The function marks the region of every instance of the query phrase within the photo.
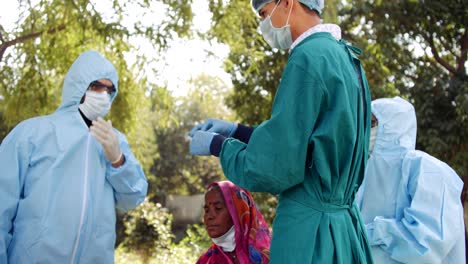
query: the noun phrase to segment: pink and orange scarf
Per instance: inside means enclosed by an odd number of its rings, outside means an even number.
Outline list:
[[[210,184],[207,189],[215,185],[219,186],[230,214],[233,220],[235,228],[236,252],[236,256],[240,263],[245,264],[269,264],[269,252],[271,237],[269,229],[263,217],[257,207],[250,193],[246,190],[235,185],[229,181],[222,181]],[[197,264],[218,264],[232,263],[231,258],[219,247],[215,244],[211,244],[213,245],[198,259]]]

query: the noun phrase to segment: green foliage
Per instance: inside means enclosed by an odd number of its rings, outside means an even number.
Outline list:
[[[145,263],[150,258],[158,255],[160,251],[166,250],[170,248],[172,243],[173,235],[171,231],[172,215],[164,208],[159,204],[155,204],[147,200],[145,200],[140,206],[126,214],[124,218],[124,222],[126,237],[120,245],[122,247],[130,250],[144,259]]]
[[[20,15],[16,28],[9,32],[1,29],[0,48],[0,81],[0,94],[5,98],[4,115],[7,126],[11,128],[20,121],[33,116],[51,113],[60,105],[62,79],[74,60],[83,50],[94,49],[101,52],[115,64],[120,74],[119,87],[119,95],[112,110],[116,127],[120,127],[125,132],[132,132],[137,122],[139,102],[145,102],[144,92],[148,89],[143,78],[134,75],[136,69],[127,64],[124,53],[138,49],[129,44],[135,38],[144,38],[160,50],[165,49],[168,41],[176,36],[188,36],[193,15],[190,7],[191,1],[183,1],[167,0],[155,2],[134,0],[130,1],[113,1],[109,10],[104,15],[97,10],[94,2],[89,0],[67,1],[50,0],[33,3],[29,1],[20,1]],[[156,23],[145,24],[138,20],[132,24],[127,22],[129,9],[133,12],[139,11],[145,13],[160,11],[161,7],[165,8],[168,15]],[[139,68],[150,59],[140,55],[135,63]],[[156,3],[160,9],[155,10]]]
[[[9,131],[7,126],[5,122],[3,110],[3,105],[4,101],[0,96],[0,139],[2,139],[7,135],[8,131]]]
[[[255,202],[266,222],[271,228],[273,223],[273,222],[276,212],[276,208],[278,201],[278,197],[274,195],[272,195],[268,193],[252,193],[253,198]]]
[[[162,254],[158,254],[153,263],[185,263],[189,264],[195,263],[202,254],[211,246],[212,242],[208,235],[204,226],[195,225],[193,226],[189,226],[186,231],[186,237],[177,244],[175,244],[167,251]]]
[[[235,110],[241,121],[245,124],[253,125],[258,124],[269,117],[271,110],[271,105],[279,82],[283,67],[286,61],[286,56],[284,52],[276,50],[272,50],[257,31],[259,21],[252,9],[250,5],[250,1],[228,1],[230,2],[212,0],[210,3],[210,9],[213,14],[212,20],[214,25],[211,31],[207,33],[207,39],[215,38],[219,41],[229,45],[230,49],[230,53],[225,63],[225,69],[230,74],[234,89],[233,93],[227,98],[226,102],[229,107]]]
[[[171,230],[170,217],[159,203],[164,203],[167,194],[196,194],[203,193],[210,182],[222,180],[223,176],[218,159],[214,157],[200,157],[189,155],[187,133],[193,126],[209,117],[232,119],[230,112],[223,104],[227,85],[218,78],[206,75],[201,75],[191,81],[191,88],[187,95],[179,98],[173,98],[167,89],[160,87],[153,87],[149,95],[149,105],[142,108],[148,111],[136,116],[143,121],[136,127],[136,131],[145,130],[149,127],[151,136],[136,134],[140,140],[135,139],[136,145],[144,154],[148,164],[151,164],[146,175],[149,183],[148,194],[148,200],[141,206],[125,215],[122,223],[118,223],[118,254],[115,261],[122,263],[194,263],[207,247],[205,242],[207,238],[206,231],[201,227],[196,226],[187,230],[187,237],[177,244],[173,244],[174,236]],[[143,136],[151,139],[149,144]],[[162,225],[162,229],[157,229],[157,224]]]
[[[195,251],[200,253],[201,254],[196,254],[199,256],[209,248],[212,244],[213,243],[206,230],[205,226],[196,225],[192,225],[187,228],[187,236],[178,244],[182,245],[186,245],[188,247],[192,247]]]
[[[164,196],[168,194],[183,194],[187,195],[203,193],[207,185],[211,182],[221,180],[223,176],[218,160],[214,157],[204,157],[192,156],[189,152],[188,131],[196,124],[209,117],[215,117],[219,118],[230,119],[229,110],[223,106],[223,99],[226,92],[226,84],[217,78],[205,75],[201,75],[190,82],[193,86],[186,96],[176,99],[173,98],[162,106],[160,95],[155,97],[153,107],[155,112],[161,112],[163,107],[170,118],[165,126],[155,126],[154,131],[159,151],[159,156],[155,157],[154,164],[151,169],[151,174],[156,175],[150,191],[154,192],[155,201],[163,201]]]
[[[189,226],[186,231],[186,237],[177,244],[172,244],[168,247],[163,248],[159,248],[157,252],[152,253],[148,256],[139,254],[134,250],[129,250],[123,245],[119,246],[116,251],[115,258],[116,263],[121,264],[127,263],[136,264],[143,264],[147,263],[156,264],[174,263],[183,264],[191,264],[196,262],[203,252],[204,253],[212,243],[204,227],[197,225]]]

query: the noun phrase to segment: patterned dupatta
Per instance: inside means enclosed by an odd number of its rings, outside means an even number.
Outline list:
[[[228,181],[223,181],[210,184],[207,189],[211,188],[214,185],[219,185],[227,207],[234,223],[236,235],[235,234],[236,246],[236,256],[240,264],[269,264],[269,252],[271,237],[269,229],[264,219],[253,200],[251,194],[247,191],[239,187]],[[213,245],[198,259],[197,264],[219,264],[232,263],[232,259],[215,244],[211,244]]]

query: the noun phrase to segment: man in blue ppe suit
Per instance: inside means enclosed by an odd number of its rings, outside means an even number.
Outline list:
[[[189,134],[192,138],[189,149],[193,155],[219,155],[224,174],[230,181],[250,191],[267,192],[280,195],[273,226],[273,235],[270,251],[271,263],[372,263],[371,252],[358,208],[354,203],[356,191],[364,176],[365,164],[367,160],[370,128],[370,97],[367,81],[359,60],[355,54],[360,52],[342,40],[339,25],[321,24],[320,14],[324,3],[319,0],[253,0],[251,4],[261,18],[260,29],[265,40],[272,48],[289,49],[289,56],[274,101],[270,118],[254,128],[221,120],[210,119],[192,129]]]
[[[465,263],[463,208],[460,199],[463,183],[457,174],[445,163],[421,151],[415,150],[416,136],[416,117],[413,105],[399,97],[373,100],[372,105],[372,110],[374,122],[371,135],[371,153],[367,164],[365,177],[356,197],[356,201],[360,207],[372,249],[375,263]]]
[[[0,146],[0,240],[0,263],[114,263],[114,251],[116,215],[115,208],[125,211],[135,207],[144,200],[147,190],[147,183],[144,173],[131,151],[124,135],[112,127],[111,122],[103,120],[118,92],[118,75],[113,65],[97,52],[88,51],[81,54],[75,61],[69,70],[64,80],[61,105],[53,114],[32,118],[22,122],[9,133]]]

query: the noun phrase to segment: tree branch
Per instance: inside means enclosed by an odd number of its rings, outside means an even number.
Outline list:
[[[5,42],[3,35],[4,31],[4,29],[0,24],[0,41],[1,43]]]
[[[423,34],[422,33],[423,38],[428,42],[435,60],[438,63],[443,67],[453,74],[455,74],[457,73],[457,69],[452,66],[447,62],[441,58],[438,52],[436,46],[435,48],[434,40],[432,36],[427,36]]]
[[[462,74],[466,74],[465,71],[465,63],[467,59],[468,53],[468,32],[465,30],[464,34],[461,39],[460,41],[461,47],[461,53],[457,60],[457,72]]]
[[[53,34],[66,28],[66,24],[63,24],[57,27],[53,28],[52,28],[46,31],[43,31],[35,32],[15,38],[15,39],[1,43],[0,48],[0,62],[2,61],[4,53],[5,53],[6,49],[19,43],[23,43],[29,40],[34,39],[44,34],[45,33],[49,34]]]

